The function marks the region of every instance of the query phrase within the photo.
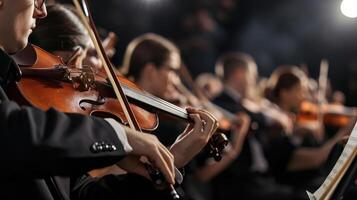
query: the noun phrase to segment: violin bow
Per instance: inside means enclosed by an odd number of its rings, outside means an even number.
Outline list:
[[[322,59],[320,65],[320,71],[318,83],[319,88],[318,91],[318,95],[317,99],[319,104],[320,104],[324,103],[326,95],[327,84],[328,80],[328,76],[329,64],[327,60],[326,59]]]
[[[112,86],[117,99],[119,102],[124,112],[126,118],[128,122],[129,127],[138,131],[141,131],[140,126],[139,126],[134,114],[129,105],[129,103],[125,95],[121,85],[119,81],[116,77],[115,72],[111,63],[105,52],[104,48],[100,42],[100,38],[92,17],[91,13],[88,8],[88,4],[86,0],[81,0],[82,8],[78,0],[72,0],[79,14],[80,18],[82,22],[85,26],[91,38],[96,50],[99,57],[102,60],[105,71]]]
[[[321,131],[324,131],[323,120],[323,105],[325,102],[326,93],[328,78],[328,74],[329,64],[327,60],[328,59],[322,59],[320,65],[320,71],[318,83],[317,105],[318,105],[317,115],[319,124],[321,127]]]

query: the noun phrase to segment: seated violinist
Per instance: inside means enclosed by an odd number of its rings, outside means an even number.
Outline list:
[[[177,69],[180,67],[181,61],[179,50],[177,48],[172,42],[156,34],[149,33],[140,36],[131,41],[126,50],[121,71],[128,77],[135,82],[146,91],[156,96],[169,101],[172,101],[179,92],[175,89],[172,77]],[[156,132],[160,138],[168,144],[175,140],[175,131],[183,127],[181,124],[175,123],[169,120],[164,120],[164,126],[161,130],[160,127]],[[196,136],[192,135],[193,136],[187,135],[192,139],[187,140],[187,146],[192,146],[186,151],[196,152],[188,158],[177,157],[176,162],[183,162],[180,160],[185,160],[185,165],[190,160],[202,149],[202,143],[198,142]],[[166,132],[172,130],[172,135],[165,134]]]
[[[86,31],[76,15],[71,10],[58,4],[48,7],[48,18],[40,21],[32,36],[34,43],[58,55],[62,56],[65,62],[78,64],[89,65],[99,69],[101,68],[101,63],[97,57],[93,52],[93,46],[91,43]],[[86,175],[78,179],[72,191],[72,198],[77,199],[93,199],[106,197],[107,198],[141,198],[146,196],[160,198],[165,198],[165,196],[153,190],[153,186],[147,183],[147,181],[131,175],[119,176],[107,175],[120,172],[117,168],[112,167],[104,169],[90,172],[93,177]],[[187,128],[171,146],[170,151],[174,158],[174,163],[177,168],[181,168],[196,154],[204,147],[211,135],[215,125],[215,119],[209,114],[203,111],[194,109],[187,110],[194,123],[194,125]],[[128,165],[120,166],[128,172],[138,173],[150,179],[142,170],[137,170],[136,165],[125,163]],[[134,192],[134,186],[142,188],[140,193]],[[76,46],[80,46],[84,51],[80,52],[76,51]],[[187,146],[193,146],[194,143],[196,148],[187,148]],[[156,95],[160,95],[160,93],[149,91]],[[120,191],[116,188],[124,188]],[[201,121],[205,121],[204,125]]]
[[[173,94],[176,94],[175,84],[174,81],[170,75],[176,72],[180,66],[180,56],[179,51],[175,45],[166,39],[158,35],[149,33],[151,34],[145,34],[134,39],[128,46],[124,58],[122,71],[130,78],[147,91],[156,95],[169,101],[173,99]],[[195,169],[195,174],[202,177],[205,181],[209,180],[222,170],[240,154],[250,121],[249,116],[240,113],[236,118],[241,120],[241,127],[232,129],[231,143],[222,156],[222,160],[218,162],[214,161],[208,163],[198,168],[191,163],[190,167]],[[170,130],[174,130],[178,126],[167,120],[164,128],[158,130],[158,135],[166,141],[171,142],[173,137],[164,133]],[[199,143],[192,143],[193,146],[200,147]],[[200,162],[199,159],[194,162]],[[193,137],[191,140],[196,141]],[[192,148],[196,153],[198,149],[195,150]],[[191,184],[187,182],[184,184]]]
[[[52,108],[46,111],[41,110],[31,106],[20,107],[14,100],[9,100],[5,92],[10,84],[21,80],[18,66],[10,56],[26,47],[28,41],[28,37],[34,29],[37,20],[47,17],[46,5],[44,0],[0,0],[0,126],[2,139],[1,152],[1,169],[4,173],[1,176],[6,183],[2,185],[0,199],[69,199],[65,189],[56,185],[59,180],[53,176],[65,176],[82,174],[90,170],[122,162],[124,158],[132,156],[146,156],[164,173],[167,182],[174,183],[174,169],[168,166],[173,166],[173,156],[161,144],[156,138],[147,134],[138,134],[134,131],[125,131],[119,123],[113,120],[75,114],[68,114],[60,112]],[[93,152],[92,146],[102,141],[110,147],[105,151]],[[52,193],[56,187],[58,193]]]
[[[320,182],[312,182],[322,174],[320,168],[323,167],[332,149],[335,145],[338,142],[346,135],[350,133],[350,127],[345,127],[339,130],[331,139],[327,139],[323,144],[316,146],[311,146],[311,145],[304,147],[303,140],[300,134],[294,133],[301,130],[300,125],[295,120],[301,104],[307,92],[305,84],[306,77],[301,70],[294,66],[287,66],[285,67],[277,68],[273,73],[269,81],[270,89],[269,88],[268,98],[283,112],[288,116],[294,125],[294,131],[293,135],[289,137],[295,141],[285,169],[277,171],[279,179],[287,183],[292,184],[298,187],[311,187],[318,186]],[[280,149],[276,149],[270,152],[274,155]],[[294,182],[290,181],[294,176]],[[276,147],[277,145],[271,145]]]

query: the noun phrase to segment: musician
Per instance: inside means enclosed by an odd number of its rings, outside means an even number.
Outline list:
[[[173,79],[171,79],[170,75],[179,69],[181,60],[180,59],[180,52],[174,44],[161,36],[154,34],[145,34],[134,39],[128,46],[124,58],[122,71],[129,77],[140,85],[144,89],[162,98],[170,100],[175,92]],[[240,154],[243,142],[247,132],[247,126],[251,123],[248,115],[237,115],[237,119],[241,119],[242,126],[233,130],[231,142],[227,151],[222,155],[223,159],[219,162],[212,161],[211,158],[209,163],[203,165],[199,164],[190,163],[190,167],[191,173],[200,176],[201,180],[208,181],[227,166],[233,160]],[[194,185],[189,181],[185,182],[185,185],[192,191]],[[205,156],[201,154],[199,158],[195,159],[195,163],[200,163],[201,157]],[[171,130],[174,128],[170,123],[167,129]],[[165,131],[161,131],[161,135],[166,136]],[[190,196],[198,195],[192,192],[191,192]],[[191,143],[195,146],[199,145],[196,143]]]
[[[269,160],[266,154],[267,142],[266,136],[270,134],[269,125],[273,119],[267,117],[267,113],[260,112],[264,109],[257,103],[255,91],[255,81],[258,75],[256,65],[252,57],[246,54],[233,52],[222,55],[218,60],[216,66],[216,74],[222,79],[224,87],[222,93],[215,98],[214,102],[218,105],[228,110],[233,113],[242,112],[247,112],[252,119],[252,124],[251,129],[244,144],[242,151],[239,157],[227,167],[228,168],[212,180],[215,199],[234,199],[238,196],[244,199],[304,199],[304,194],[299,194],[294,191],[292,187],[280,184],[276,182],[270,172]],[[281,152],[283,155],[287,149]]]
[[[350,131],[342,127],[331,139],[327,139],[324,143],[318,146],[304,147],[300,135],[293,134],[297,140],[295,138],[295,150],[291,152],[290,158],[285,172],[280,170],[279,174],[279,178],[286,183],[293,184],[299,187],[308,187],[307,183],[316,179],[322,171],[318,169],[323,167],[331,152],[336,143],[345,135],[348,135]],[[268,94],[268,98],[280,108],[288,116],[289,116],[295,127],[294,132],[299,130],[297,122],[294,121],[296,117],[295,117],[300,107],[300,105],[306,95],[305,77],[303,72],[295,66],[287,66],[278,68],[273,72],[269,81],[270,91]],[[319,185],[319,183],[310,183],[310,185],[315,184]],[[290,181],[294,176],[294,182]],[[278,150],[272,152],[274,155]]]
[[[23,199],[27,198],[40,199],[55,199],[59,198],[68,199],[67,195],[62,193],[62,188],[56,188],[56,180],[50,177],[56,175],[66,175],[80,174],[93,169],[118,163],[119,165],[127,163],[129,159],[121,159],[127,155],[142,155],[148,157],[163,173],[168,182],[174,183],[174,175],[173,164],[173,157],[154,136],[143,134],[138,134],[134,131],[126,131],[115,120],[90,117],[74,114],[67,114],[59,112],[54,109],[43,111],[33,107],[20,107],[14,102],[9,100],[4,92],[8,85],[21,78],[18,67],[9,55],[18,52],[27,45],[28,37],[35,27],[36,20],[46,17],[47,13],[44,0],[0,0],[0,97],[0,125],[3,144],[1,146],[1,170],[5,173],[1,175],[6,183],[2,185],[0,199]],[[52,195],[53,190],[58,190],[62,197]]]
[[[174,98],[172,94],[175,94],[176,90],[173,86],[171,76],[180,66],[181,60],[179,51],[175,45],[164,37],[152,33],[148,33],[140,36],[131,41],[126,50],[121,71],[128,77],[137,83],[142,88],[146,91],[156,96],[170,101]],[[186,163],[203,148],[202,143],[192,142],[198,140],[192,134],[190,144],[194,146],[186,150],[196,152],[190,156],[190,159],[186,159],[183,163],[188,164]],[[158,135],[166,136],[166,141],[169,142],[173,139],[167,138],[173,136],[169,136],[163,131],[159,131]],[[169,121],[167,125],[172,128],[176,126],[175,124]],[[183,158],[178,158],[174,162],[182,162]],[[174,133],[175,129],[169,129]],[[182,126],[178,125],[176,130]]]
[[[267,87],[264,93],[269,100],[276,105],[278,105],[277,109],[279,109],[288,116],[290,120],[294,125],[294,135],[302,140],[310,138],[311,141],[317,138],[317,133],[316,129],[312,129],[301,131],[299,131],[305,127],[295,122],[294,119],[294,114],[298,113],[300,109],[302,102],[310,96],[308,92],[308,87],[307,83],[309,82],[304,72],[296,67],[282,66],[275,69],[267,82]],[[310,141],[310,143],[318,143],[317,142]]]

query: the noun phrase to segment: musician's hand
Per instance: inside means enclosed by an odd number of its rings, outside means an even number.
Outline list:
[[[205,111],[195,109],[191,108],[187,108],[190,117],[195,123],[188,125],[184,132],[180,135],[170,149],[175,158],[175,166],[179,168],[187,164],[196,154],[200,152],[207,143],[212,136],[212,135],[216,130],[218,126],[217,120],[210,114]]]
[[[142,162],[138,156],[129,155],[127,156],[116,164],[119,167],[129,173],[134,173],[142,176],[148,179],[150,179],[150,176],[147,171],[145,167],[144,162]]]
[[[125,129],[129,144],[130,144],[133,150],[130,154],[132,156],[138,156],[136,157],[144,156],[148,159],[153,166],[161,171],[169,184],[175,184],[174,177],[175,179],[174,166],[174,157],[166,147],[158,140],[156,136],[149,134],[138,132],[129,128],[125,128]],[[122,163],[128,160],[129,164],[140,164],[137,162],[133,162],[133,158],[130,157],[125,160]],[[119,166],[124,165],[119,162],[118,164]]]
[[[239,126],[234,127],[232,131],[233,131],[231,141],[231,148],[227,149],[228,150],[227,152],[232,158],[236,158],[240,153],[245,140],[246,136],[249,131],[250,124],[251,120],[249,116],[245,113],[238,113],[237,116],[240,120],[240,122],[241,122]]]
[[[334,137],[337,141],[338,142],[342,142],[347,138],[348,141],[349,136],[351,133],[356,122],[356,117],[352,117],[349,121],[347,125],[346,126],[339,129],[337,133],[336,133]]]

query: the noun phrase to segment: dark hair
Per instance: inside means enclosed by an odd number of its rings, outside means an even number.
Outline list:
[[[150,63],[154,64],[158,68],[163,66],[164,62],[168,59],[171,53],[175,52],[179,53],[177,48],[168,40],[158,35],[150,33],[151,34],[145,34],[133,40],[128,46],[124,56],[123,67],[122,72],[131,78],[135,80],[140,78],[141,72],[146,64]],[[179,66],[169,66],[173,68],[177,68]]]
[[[216,75],[220,77],[221,79],[225,80],[229,79],[229,78],[233,71],[240,68],[244,69],[248,69],[251,63],[255,63],[254,59],[249,55],[244,53],[234,52],[230,52],[223,55],[218,59],[216,63],[215,70]]]
[[[76,46],[80,46],[85,49],[90,43],[90,39],[84,26],[76,14],[74,8],[66,5],[55,4],[53,5],[47,6],[47,17],[38,21],[37,26],[33,32],[30,37],[30,41],[46,50],[51,52],[59,50],[68,51],[73,51]]]
[[[266,97],[271,101],[275,103],[278,103],[280,99],[280,95],[281,91],[290,89],[298,84],[302,84],[303,83],[304,73],[298,68],[294,66],[283,66],[278,68],[272,73],[272,74],[269,80],[269,85],[266,91],[265,92]]]

